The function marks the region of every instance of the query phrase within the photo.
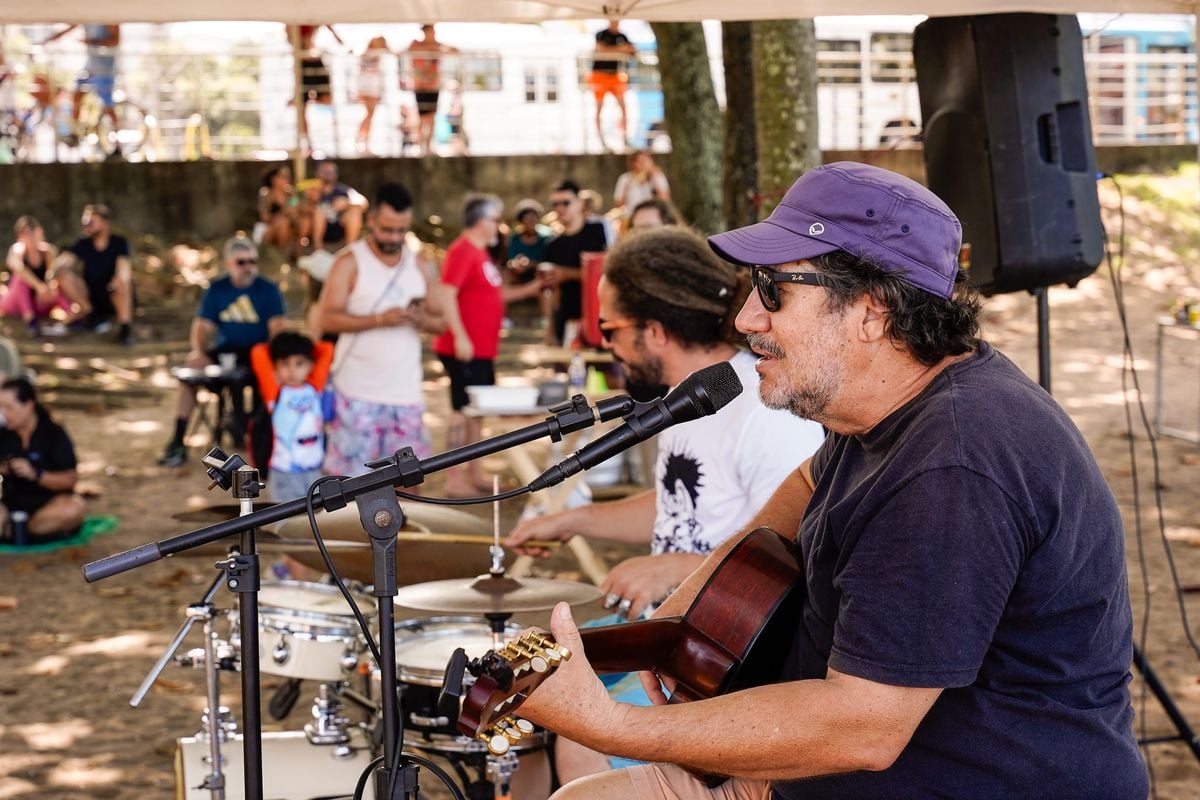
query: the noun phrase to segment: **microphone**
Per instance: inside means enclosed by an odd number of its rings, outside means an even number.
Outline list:
[[[743,388],[733,367],[727,362],[720,362],[691,374],[664,398],[648,403],[640,404],[626,416],[626,423],[586,446],[546,471],[529,484],[530,492],[536,492],[558,484],[577,473],[592,467],[675,424],[689,421],[715,413],[740,394]]]

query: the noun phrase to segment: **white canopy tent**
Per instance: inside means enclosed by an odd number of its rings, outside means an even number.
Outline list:
[[[0,4],[0,23],[101,23],[230,20],[265,20],[299,24],[397,22],[526,22],[614,17],[655,21],[736,20],[797,18],[840,15],[901,14],[949,15],[1015,12],[1073,13],[1078,11],[1195,14],[1199,3],[1191,0],[1081,0],[1057,0],[759,0],[753,3],[738,3],[727,0],[499,0],[353,0],[332,4],[325,0],[259,0],[253,4],[240,0],[207,0],[199,3],[180,0],[123,0],[98,3],[93,0],[50,0],[45,4],[10,1]]]

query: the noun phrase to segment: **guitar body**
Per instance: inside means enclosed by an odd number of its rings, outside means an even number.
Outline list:
[[[777,681],[791,651],[795,629],[799,623],[803,572],[798,547],[766,527],[753,530],[728,554],[682,617],[648,620],[581,630],[586,656],[598,674],[651,670],[676,682],[669,701],[673,703],[709,698],[735,690]],[[721,776],[693,773],[711,787],[725,780]]]
[[[776,682],[790,653],[802,602],[803,570],[799,547],[768,528],[758,528],[746,535],[721,562],[683,616],[583,629],[581,633],[587,658],[598,674],[650,671],[675,682],[671,703],[709,698],[742,688]],[[483,673],[467,695],[457,726],[466,735],[481,736],[495,718],[511,713],[542,679],[518,679],[515,687],[500,691],[498,681]],[[724,780],[721,776],[697,775],[712,787]]]

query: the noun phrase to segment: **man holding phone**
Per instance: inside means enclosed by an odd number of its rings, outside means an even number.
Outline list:
[[[434,265],[419,255],[419,242],[410,235],[414,201],[405,186],[391,182],[380,184],[367,217],[368,236],[347,246],[335,261],[320,298],[321,330],[339,334],[331,375],[336,394],[334,415],[324,470],[330,474],[353,475],[366,471],[363,463],[389,455],[409,445],[420,458],[430,455],[430,442],[423,420],[421,333],[441,333],[445,328]]]

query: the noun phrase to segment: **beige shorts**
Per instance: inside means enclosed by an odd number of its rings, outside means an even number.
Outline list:
[[[701,781],[677,766],[666,764],[649,764],[625,769],[635,789],[635,796],[640,800],[771,800],[771,786],[769,781],[735,778],[731,778],[715,788],[708,788]]]

